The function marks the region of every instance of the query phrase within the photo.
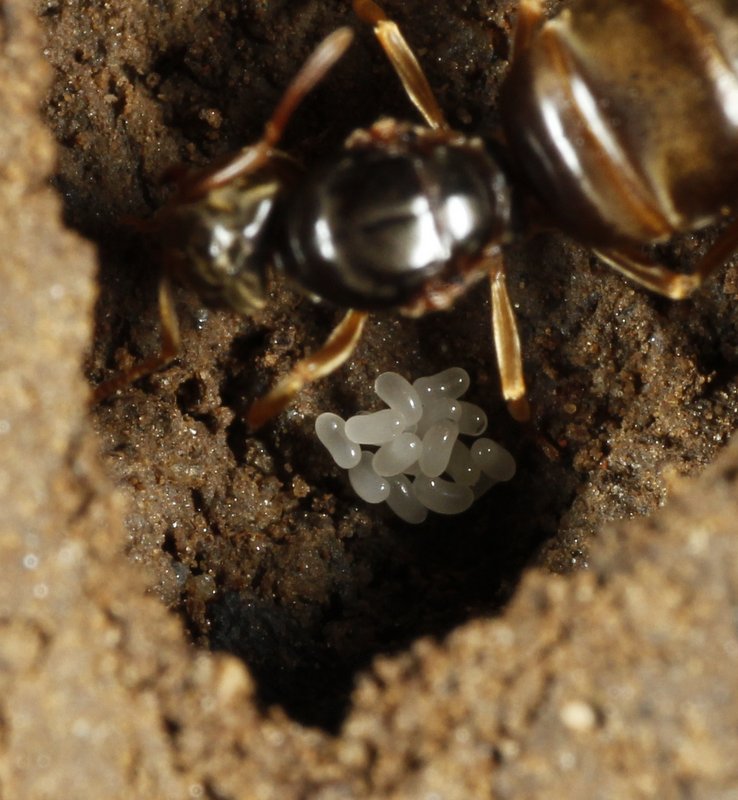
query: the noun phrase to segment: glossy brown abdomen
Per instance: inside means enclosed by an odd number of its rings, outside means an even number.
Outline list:
[[[615,246],[619,243],[649,243],[709,223],[738,204],[738,3],[725,0],[580,0],[534,33],[524,50],[516,55],[501,98],[501,113],[510,148],[536,194],[564,230],[595,247]]]

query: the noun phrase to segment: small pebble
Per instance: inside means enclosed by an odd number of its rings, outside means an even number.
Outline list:
[[[579,733],[588,733],[597,725],[597,716],[595,710],[589,703],[579,700],[573,700],[565,704],[560,711],[560,718],[564,725],[568,728]]]

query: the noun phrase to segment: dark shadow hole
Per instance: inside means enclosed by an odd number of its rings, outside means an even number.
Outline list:
[[[536,486],[536,463],[541,454],[530,443],[517,453],[518,460],[532,465],[532,473],[523,466],[519,483],[498,486],[463,516],[448,518],[432,515],[422,527],[407,526],[382,509],[374,513],[386,515],[386,525],[363,538],[359,528],[338,556],[333,578],[333,589],[320,603],[307,596],[304,603],[286,605],[270,598],[264,590],[273,568],[263,569],[260,579],[235,591],[223,591],[207,606],[207,623],[200,631],[199,641],[213,649],[227,651],[243,659],[257,679],[260,701],[266,706],[278,703],[295,720],[336,733],[346,716],[356,673],[369,667],[375,655],[401,652],[422,635],[441,639],[460,624],[474,618],[494,616],[504,607],[516,588],[521,572],[557,528],[559,513],[572,499],[562,488],[566,481]],[[360,506],[349,490],[326,478],[326,487],[332,483],[339,503]]]
[[[194,377],[181,382],[177,390],[177,403],[180,410],[183,414],[194,415],[203,399],[204,389],[202,382],[198,378]]]

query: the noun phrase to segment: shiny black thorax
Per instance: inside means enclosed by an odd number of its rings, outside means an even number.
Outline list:
[[[267,275],[271,266],[285,275],[299,290],[335,305],[363,310],[398,308],[412,315],[449,306],[470,282],[487,274],[480,257],[509,238],[511,210],[507,179],[479,140],[384,119],[367,131],[356,131],[336,156],[304,174],[287,156],[275,152],[267,167],[242,180],[214,189],[192,202],[173,204],[161,210],[157,222],[169,272],[196,290],[206,304],[251,314],[265,305]]]
[[[306,175],[287,193],[283,193],[275,226],[275,265],[302,288],[336,305],[364,310],[395,307],[428,310],[422,303],[431,287],[442,293],[469,282],[487,245],[505,239],[510,228],[510,201],[506,178],[478,140],[383,119],[368,131],[356,131],[339,155]]]

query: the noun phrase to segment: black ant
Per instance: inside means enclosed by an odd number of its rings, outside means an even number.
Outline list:
[[[726,54],[736,56],[737,24],[722,4],[689,0],[579,0],[551,21],[545,21],[539,0],[522,0],[514,38],[512,64],[501,93],[500,112],[510,165],[503,168],[479,139],[451,130],[415,57],[399,29],[373,0],[352,0],[357,16],[371,25],[410,98],[428,123],[424,127],[387,119],[351,134],[341,152],[321,167],[303,174],[291,159],[274,149],[297,105],[342,56],[353,38],[350,29],[339,29],[321,43],[290,84],[258,143],[180,181],[175,194],[149,224],[165,246],[167,271],[158,294],[163,328],[161,354],[97,387],[98,399],[169,361],[179,349],[179,336],[168,277],[172,274],[198,289],[204,300],[249,314],[265,304],[264,281],[272,264],[306,292],[350,309],[318,352],[298,362],[270,393],[252,405],[247,420],[254,429],[279,413],[305,384],[331,373],[352,355],[370,310],[393,307],[410,316],[445,308],[479,279],[490,275],[493,329],[503,394],[513,417],[524,422],[529,415],[516,322],[506,287],[502,247],[514,237],[533,201],[563,231],[576,237],[619,271],[648,288],[674,299],[686,297],[738,247],[738,221],[732,222],[690,275],[675,273],[648,259],[640,248],[724,218],[734,200],[738,183],[738,71]]]

